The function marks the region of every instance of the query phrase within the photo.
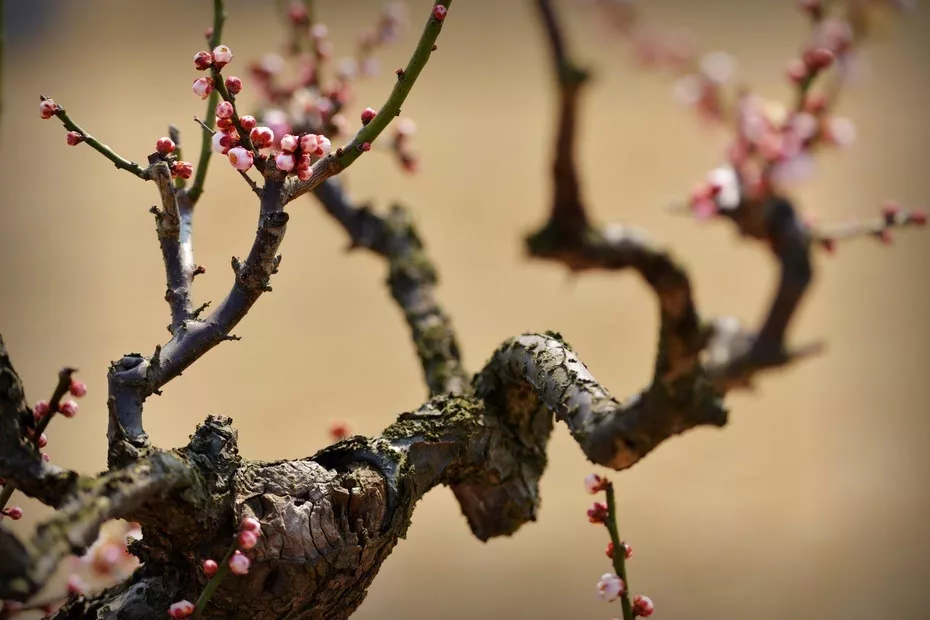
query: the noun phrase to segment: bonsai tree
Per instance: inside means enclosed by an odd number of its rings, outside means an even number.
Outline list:
[[[402,116],[404,105],[442,64],[441,32],[455,21],[450,0],[439,0],[411,18],[420,31],[381,106],[352,110],[355,81],[376,70],[378,49],[404,39],[405,11],[388,4],[349,61],[336,64],[321,8],[306,0],[277,6],[286,22],[287,53],[246,64],[227,35],[224,0],[212,0],[213,16],[202,50],[191,49],[192,94],[207,107],[191,129],[170,125],[144,160],[128,159],[80,123],[80,112],[49,95],[39,100],[39,117],[64,128],[67,144],[105,157],[121,173],[151,184],[158,204],[151,209],[163,264],[169,336],[113,360],[104,386],[70,365],[60,371],[47,399],[29,401],[13,363],[16,353],[0,341],[0,505],[6,518],[0,526],[0,618],[38,609],[58,618],[347,618],[359,607],[385,559],[408,531],[417,501],[436,486],[451,490],[473,535],[481,541],[514,534],[539,514],[548,443],[556,423],[564,423],[584,457],[603,470],[584,479],[584,488],[597,496],[587,520],[606,529],[607,557],[596,591],[624,619],[652,616],[656,602],[637,591],[614,485],[620,474],[676,435],[700,426],[725,427],[729,418],[727,396],[753,386],[759,376],[823,352],[822,343],[792,345],[787,335],[814,279],[814,252],[835,252],[838,242],[859,236],[889,243],[893,229],[925,225],[926,212],[888,202],[870,218],[829,226],[802,217],[790,189],[823,151],[850,143],[854,127],[836,113],[838,96],[881,15],[904,7],[880,0],[806,1],[800,4],[811,30],[785,72],[795,96],[777,110],[747,87],[732,84],[733,59],[722,53],[703,54],[682,36],[666,36],[644,25],[632,3],[603,0],[593,7],[643,64],[677,75],[676,94],[707,122],[731,131],[725,160],[671,207],[676,213],[727,223],[770,253],[780,276],[758,327],[701,312],[694,291],[698,280],[673,253],[638,227],[599,223],[583,194],[577,123],[593,71],[574,57],[552,0],[528,1],[541,26],[540,53],[548,49],[557,103],[549,206],[523,241],[526,256],[571,270],[635,271],[655,294],[659,312],[656,354],[648,384],[631,396],[615,398],[558,331],[517,333],[487,352],[485,364],[466,369],[455,328],[437,293],[438,269],[409,210],[399,205],[383,210],[353,200],[342,181],[345,170],[374,150],[384,149],[410,174],[418,169],[411,120]],[[215,349],[221,352],[276,280],[292,211],[312,200],[340,226],[352,249],[364,250],[386,264],[389,294],[404,315],[428,396],[371,436],[354,435],[345,423],[332,426],[333,443],[307,457],[261,462],[241,454],[231,418],[213,413],[195,427],[186,446],[157,447],[144,428],[146,403]],[[257,208],[256,230],[246,255],[232,258],[231,286],[216,304],[195,302],[197,278],[207,272],[194,256],[194,212],[205,201],[208,170],[229,165],[242,180],[241,198]],[[91,475],[59,466],[43,451],[53,433],[79,412],[78,400],[90,389],[107,389],[107,471]],[[55,509],[30,536],[13,531],[8,522],[21,518],[20,493]],[[67,559],[77,555],[104,580],[99,588],[74,568],[60,593],[43,592]],[[463,184],[480,175],[480,153],[473,158]],[[279,371],[301,379],[301,370],[282,364]]]

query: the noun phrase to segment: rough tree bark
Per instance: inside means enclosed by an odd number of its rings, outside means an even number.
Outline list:
[[[582,199],[574,152],[576,118],[588,74],[571,60],[550,0],[535,0],[554,59],[560,102],[553,173],[554,198],[549,220],[526,240],[529,254],[574,269],[633,269],[645,279],[657,297],[661,321],[653,380],[638,394],[622,402],[610,395],[557,333],[523,334],[504,342],[474,376],[463,367],[452,322],[436,300],[437,272],[407,210],[397,205],[385,213],[353,203],[336,178],[390,122],[429,56],[443,22],[433,13],[407,68],[381,112],[346,147],[316,163],[310,181],[289,181],[271,166],[264,168],[256,235],[247,259],[233,259],[234,282],[226,298],[207,316],[192,307],[190,289],[196,271],[191,244],[193,208],[201,194],[210,141],[205,138],[197,180],[190,189],[173,184],[167,163],[155,156],[137,175],[156,183],[162,204],[153,210],[166,270],[171,339],[148,356],[130,354],[113,363],[109,375],[109,471],[97,477],[79,475],[44,462],[24,431],[35,423],[21,382],[0,338],[0,475],[24,493],[58,509],[27,541],[0,527],[0,597],[24,601],[38,591],[64,557],[85,551],[106,519],[123,518],[141,523],[143,538],[130,548],[144,563],[129,580],[92,598],[73,597],[55,616],[60,619],[162,619],[172,601],[196,598],[207,580],[199,565],[204,557],[222,557],[244,516],[260,520],[262,529],[249,574],[222,582],[204,615],[212,618],[337,620],[351,616],[396,543],[405,536],[415,504],[435,486],[451,488],[474,535],[481,540],[510,535],[536,517],[547,445],[555,421],[565,422],[584,454],[594,463],[617,470],[629,468],[670,437],[699,426],[721,427],[727,423],[726,393],[749,382],[754,375],[815,351],[812,346],[792,351],[785,346],[785,332],[812,277],[809,254],[815,235],[801,222],[787,200],[745,201],[727,214],[743,233],[768,242],[783,274],[763,327],[753,334],[731,319],[702,319],[695,305],[688,273],[674,257],[636,228],[592,223]],[[152,446],[142,426],[144,400],[225,339],[265,291],[280,262],[279,250],[288,222],[286,204],[309,192],[347,233],[352,247],[365,249],[387,262],[387,285],[408,324],[428,389],[428,401],[401,415],[377,437],[350,437],[304,459],[269,462],[249,461],[238,454],[236,432],[229,417],[211,416],[197,428],[187,446],[169,451]],[[217,0],[214,39],[216,43],[225,13]],[[58,116],[69,130],[73,124],[62,109]]]

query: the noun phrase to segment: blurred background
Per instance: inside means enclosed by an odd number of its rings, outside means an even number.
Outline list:
[[[617,476],[621,533],[636,550],[629,567],[632,590],[651,595],[663,620],[930,618],[930,451],[930,283],[930,236],[908,230],[896,235],[892,249],[867,239],[840,246],[837,257],[817,257],[817,281],[790,336],[795,343],[824,339],[827,355],[762,379],[756,392],[729,397],[731,422],[724,430],[698,430],[670,441],[635,467]],[[211,9],[207,0],[128,3],[111,0],[7,0],[0,171],[0,328],[32,401],[49,396],[60,366],[76,365],[90,387],[77,418],[52,425],[48,450],[54,462],[88,473],[106,468],[105,378],[108,362],[130,352],[149,353],[168,338],[164,275],[149,207],[157,201],[156,188],[118,170],[88,148],[68,148],[60,123],[39,120],[38,95],[52,96],[85,128],[126,157],[142,162],[171,122],[179,125],[186,146],[200,138],[192,117],[205,107],[189,90]],[[411,208],[442,275],[439,298],[454,320],[468,369],[477,371],[501,341],[524,331],[559,330],[612,393],[625,398],[649,381],[657,334],[656,302],[634,273],[593,273],[572,279],[562,267],[525,260],[521,236],[542,221],[550,199],[549,168],[556,102],[547,49],[530,0],[455,2],[435,55],[403,110],[416,123],[421,172],[407,176],[388,154],[365,155],[343,176],[354,197],[385,207],[397,200]],[[293,204],[280,275],[235,333],[244,339],[214,349],[146,405],[146,428],[156,446],[181,446],[206,414],[229,414],[239,431],[240,452],[250,459],[302,458],[327,444],[329,422],[344,418],[360,433],[373,434],[424,400],[425,389],[402,316],[385,291],[386,265],[367,253],[346,254],[344,233],[310,199]],[[724,224],[701,225],[662,210],[669,197],[682,197],[722,159],[722,140],[673,101],[671,80],[636,68],[627,45],[590,13],[568,2],[559,5],[577,55],[594,63],[597,78],[584,103],[580,152],[587,198],[597,218],[647,227],[689,265],[700,309],[707,315],[730,313],[758,325],[778,275],[762,247],[743,242]],[[582,478],[592,470],[563,427],[556,428],[538,521],[511,537],[482,544],[472,537],[450,491],[437,488],[418,505],[408,537],[387,560],[356,619],[605,618],[621,613],[595,597],[595,582],[608,568],[606,531],[588,524]],[[915,206],[930,198],[928,31],[930,8],[920,7],[868,49],[865,70],[843,99],[840,112],[857,122],[858,140],[849,151],[823,153],[816,176],[794,194],[801,208],[829,221],[871,215],[887,197]],[[641,7],[644,20],[694,29],[705,50],[728,50],[739,60],[739,77],[767,97],[789,101],[783,68],[802,43],[809,27],[790,2],[656,0]],[[220,300],[230,285],[229,257],[246,254],[254,231],[256,201],[228,164],[215,160],[195,221],[195,257],[209,271],[195,282],[196,301]],[[225,42],[236,54],[230,72],[247,78],[247,61],[282,46],[285,36],[272,2],[230,0]],[[412,32],[382,53],[383,74],[360,83],[351,121],[364,106],[379,107],[411,49],[430,1],[411,0]],[[378,19],[377,1],[318,2],[318,16],[329,26],[336,56],[353,53],[358,32]],[[49,513],[16,494],[28,516],[11,526],[23,536]]]

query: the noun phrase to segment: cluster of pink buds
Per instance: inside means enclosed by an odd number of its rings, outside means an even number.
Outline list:
[[[281,151],[275,157],[275,164],[278,169],[287,172],[294,172],[301,181],[308,180],[311,175],[311,158],[322,158],[331,151],[331,143],[329,139],[322,135],[308,133],[298,136],[286,134],[282,137],[279,144]]]
[[[155,150],[161,158],[168,162],[171,175],[174,178],[179,177],[183,179],[189,179],[193,173],[193,165],[189,162],[177,160],[173,155],[176,150],[176,145],[172,139],[168,137],[161,137],[156,141]]]
[[[620,558],[616,557],[615,543],[611,541],[607,546],[605,553],[613,562],[617,572],[603,574],[596,587],[598,596],[608,602],[612,602],[623,596],[626,605],[627,583],[617,573],[625,574],[624,562],[632,557],[633,553],[631,546],[622,540],[618,543],[623,552]],[[612,537],[616,535],[616,525],[611,521],[616,518],[610,511],[607,503],[598,501],[586,512],[590,523],[606,525],[611,532]],[[585,477],[584,485],[587,492],[591,494],[607,492],[609,501],[613,501],[613,492],[610,480],[593,473]],[[636,595],[629,604],[634,617],[650,617],[654,611],[653,601],[644,595]]]
[[[242,552],[253,549],[257,545],[261,531],[261,526],[259,520],[249,517],[244,517],[241,521],[232,552],[227,562],[228,571],[236,575],[246,575],[249,571],[251,560]],[[169,607],[168,614],[170,618],[187,618],[195,612],[195,605],[186,599],[174,603]],[[212,578],[222,578],[223,574],[216,576],[220,569],[219,565],[214,559],[205,559],[202,563],[202,569],[205,575]]]

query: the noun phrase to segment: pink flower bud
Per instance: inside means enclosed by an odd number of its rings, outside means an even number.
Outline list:
[[[68,576],[67,583],[67,587],[69,594],[78,595],[83,595],[86,589],[86,585],[78,574],[72,574]]]
[[[250,561],[248,557],[237,552],[228,560],[228,565],[232,573],[239,575],[243,575],[247,574],[250,566]]]
[[[169,617],[175,619],[185,618],[193,614],[195,609],[194,604],[186,600],[181,600],[181,601],[174,603],[169,607],[168,612]]]
[[[415,133],[416,127],[415,123],[410,118],[402,118],[397,120],[395,127],[397,138],[406,138],[411,136]]]
[[[233,167],[243,172],[249,170],[253,164],[253,153],[240,146],[232,148],[228,151],[228,158]]]
[[[234,124],[231,118],[217,118],[216,123],[217,129],[221,131],[228,131],[234,128]]]
[[[223,131],[218,131],[213,134],[211,139],[212,147],[215,152],[224,153],[224,149],[221,142],[224,135]]]
[[[797,84],[801,83],[808,75],[808,68],[806,64],[802,59],[794,58],[789,63],[786,70],[786,74],[791,82]]]
[[[49,462],[50,460],[50,456],[46,453],[42,453],[41,456],[42,460],[46,462]]]
[[[48,119],[55,115],[61,108],[51,99],[45,99],[40,102],[40,114],[43,119]]]
[[[223,101],[217,104],[215,111],[217,118],[227,119],[231,119],[234,113],[234,109],[233,104],[227,101]]]
[[[59,408],[59,412],[67,418],[71,418],[75,416],[78,410],[78,404],[73,400],[68,400],[60,404]]]
[[[361,146],[361,151],[366,152],[370,151],[371,147],[371,143],[369,142],[364,142]]]
[[[240,124],[245,131],[250,131],[256,126],[257,122],[253,116],[249,115],[244,116],[240,117]]]
[[[241,549],[248,550],[254,548],[258,541],[258,536],[253,532],[248,530],[244,530],[239,533],[238,539],[238,543]]]
[[[312,170],[309,166],[305,167],[297,166],[297,178],[301,181],[305,181],[309,180],[312,176]]]
[[[432,13],[433,17],[436,21],[443,22],[447,15],[448,10],[445,6],[439,5],[435,5]]]
[[[632,610],[634,617],[650,617],[654,612],[654,603],[649,597],[639,594],[638,594],[633,597],[632,604]]]
[[[18,506],[14,505],[3,509],[3,514],[7,516],[13,520],[18,520],[22,518],[24,513],[22,509]]]
[[[282,136],[280,144],[281,149],[287,153],[292,153],[298,148],[299,142],[297,137],[291,134],[287,134]]]
[[[586,476],[584,480],[585,489],[588,493],[593,494],[607,489],[608,480],[596,474],[593,473]]]
[[[287,172],[289,172],[294,169],[296,162],[293,154],[285,153],[281,153],[276,156],[275,161],[276,167],[280,170]]]
[[[351,430],[347,422],[337,421],[331,424],[329,430],[329,434],[332,439],[338,441],[343,439],[350,435]]]
[[[69,146],[75,146],[83,142],[86,139],[80,133],[75,131],[71,131],[66,134],[66,141]]]
[[[244,517],[241,522],[240,527],[241,531],[250,531],[256,534],[260,534],[261,530],[261,526],[260,522],[256,519],[251,517]]]
[[[166,137],[159,138],[156,143],[156,151],[163,156],[167,155],[175,151],[176,147],[175,143],[170,138]]]
[[[878,232],[876,236],[881,243],[885,245],[891,245],[893,242],[893,238],[890,230],[886,228]]]
[[[212,55],[206,51],[200,51],[195,54],[193,61],[196,69],[201,71],[209,69],[213,61]]]
[[[193,173],[193,166],[191,162],[183,161],[173,162],[171,169],[172,176],[179,177],[183,179],[189,179]]]
[[[361,114],[361,121],[363,125],[367,125],[370,121],[374,119],[377,113],[373,108],[367,107]]]
[[[631,546],[627,543],[625,541],[621,541],[621,545],[624,550],[624,555],[625,559],[629,559],[633,557],[633,551]]]
[[[84,396],[87,391],[87,387],[85,383],[76,379],[72,379],[70,383],[69,390],[72,396],[79,398]]]
[[[316,135],[316,148],[311,151],[306,151],[310,154],[317,157],[323,157],[330,153],[332,146],[331,141],[326,136],[320,135]]]
[[[835,58],[834,52],[826,48],[815,48],[806,51],[804,55],[804,62],[810,71],[819,71],[828,68],[833,62]]]
[[[824,131],[826,139],[835,146],[842,147],[846,147],[850,145],[855,141],[856,135],[856,126],[852,121],[844,117],[831,117],[825,124]]]
[[[270,147],[274,142],[274,134],[270,128],[258,126],[251,129],[249,136],[251,141],[255,147],[260,149]]]
[[[214,86],[212,78],[208,77],[201,77],[194,81],[192,87],[193,93],[203,99],[207,99],[213,90]]]
[[[915,225],[920,226],[926,225],[927,221],[927,212],[923,210],[918,209],[910,212],[909,216],[909,221]]]
[[[211,559],[205,559],[202,564],[202,569],[205,575],[209,576],[213,576],[216,572],[218,570],[218,566],[217,562]]]
[[[592,507],[593,508],[588,509],[587,513],[589,521],[594,524],[605,524],[608,517],[608,508],[605,502],[595,502]]]
[[[48,414],[50,406],[48,402],[49,401],[41,400],[35,404],[34,409],[34,415],[36,419],[40,419]]]
[[[230,76],[225,79],[225,85],[229,93],[235,95],[241,92],[243,86],[242,82],[240,78],[234,76]]]
[[[287,14],[292,23],[298,25],[306,23],[308,15],[305,5],[301,2],[297,1],[292,1],[288,8]]]
[[[47,446],[48,442],[48,439],[46,434],[45,433],[41,433],[39,437],[38,444],[37,444],[39,448],[43,448]]]
[[[221,69],[232,60],[233,54],[229,47],[224,45],[215,47],[212,53],[213,59],[217,69]]]
[[[611,573],[603,574],[597,585],[597,592],[600,597],[608,602],[612,602],[621,596],[625,591],[625,583],[615,574]]]

